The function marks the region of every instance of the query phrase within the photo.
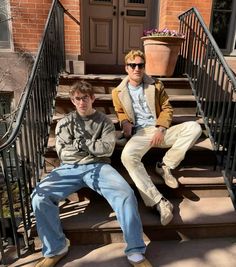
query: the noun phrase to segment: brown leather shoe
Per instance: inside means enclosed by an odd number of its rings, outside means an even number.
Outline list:
[[[70,243],[69,239],[66,238],[66,243],[67,251],[59,255],[56,255],[52,257],[46,257],[42,258],[39,262],[36,263],[35,267],[54,267],[58,261],[59,262],[68,252],[68,249],[70,245]]]
[[[151,263],[146,259],[144,258],[142,261],[138,262],[134,262],[130,260],[128,260],[131,265],[135,267],[152,267]]]
[[[64,253],[60,255],[58,255],[51,257],[46,257],[41,259],[35,266],[36,267],[54,267],[58,261],[59,262],[68,252]]]

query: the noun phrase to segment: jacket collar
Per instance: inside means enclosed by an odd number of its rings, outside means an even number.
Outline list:
[[[132,121],[133,123],[135,120],[134,113],[132,105],[132,102],[128,91],[127,84],[129,80],[129,76],[126,76],[117,88],[119,92],[118,95],[119,98],[128,115]],[[151,112],[154,116],[156,119],[155,104],[155,86],[152,86],[155,84],[155,80],[153,79],[149,76],[145,74],[144,74],[143,78],[144,90],[145,96],[146,94],[147,103],[150,108]]]
[[[129,81],[129,79],[128,74],[123,80],[118,87],[117,87],[119,91],[126,90],[128,81]],[[143,79],[143,83],[145,84],[152,85],[150,84],[155,84],[155,80],[146,74],[144,74]]]

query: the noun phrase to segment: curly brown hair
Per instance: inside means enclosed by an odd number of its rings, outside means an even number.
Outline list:
[[[70,97],[72,98],[77,91],[83,94],[88,94],[90,97],[94,95],[94,91],[92,85],[89,83],[83,80],[81,81],[77,81],[72,85],[70,90],[69,93]]]

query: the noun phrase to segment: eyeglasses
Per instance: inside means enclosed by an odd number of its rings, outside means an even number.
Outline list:
[[[81,97],[76,96],[76,97],[73,98],[78,101],[82,100],[83,102],[87,102],[88,101],[90,96],[89,95],[85,95]]]
[[[138,66],[138,69],[143,69],[145,67],[145,63],[137,63],[139,64],[133,63],[128,63],[127,66],[130,66],[133,70],[137,67],[135,66]]]

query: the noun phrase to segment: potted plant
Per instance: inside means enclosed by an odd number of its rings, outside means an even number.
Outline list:
[[[156,29],[145,30],[142,38],[144,47],[144,51],[146,58],[146,67],[145,67],[147,75],[160,76],[164,76],[169,77],[173,75],[178,57],[181,45],[185,38],[184,34],[166,28],[160,31]]]

